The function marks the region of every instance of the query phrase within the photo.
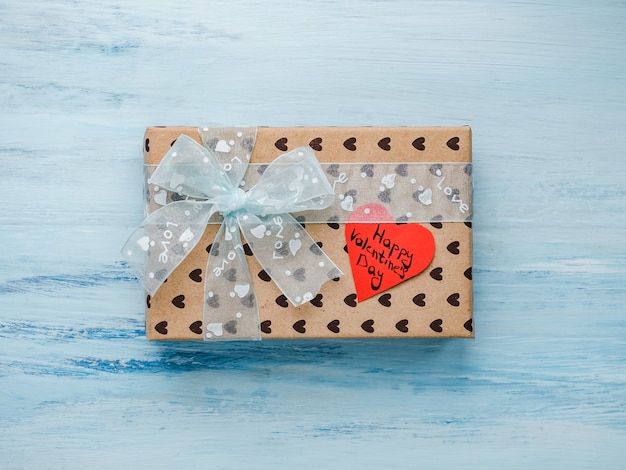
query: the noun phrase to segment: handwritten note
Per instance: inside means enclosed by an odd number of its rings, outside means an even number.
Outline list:
[[[355,218],[361,222],[347,222],[345,234],[349,257],[358,301],[363,301],[417,275],[425,269],[433,259],[435,247],[434,238],[431,232],[426,228],[417,224],[401,224],[381,222],[381,208],[377,207],[375,211],[367,208],[356,213]],[[367,214],[376,213],[376,223],[366,223]]]

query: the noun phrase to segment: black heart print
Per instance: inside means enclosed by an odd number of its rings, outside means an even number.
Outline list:
[[[260,327],[262,332],[266,334],[271,334],[271,322],[270,320],[266,320],[262,322],[261,321]]]
[[[319,294],[317,294],[315,298],[310,301],[310,303],[316,307],[322,307],[323,305],[322,298],[323,300],[323,296],[320,292]]]
[[[434,331],[438,333],[441,333],[443,330],[442,326],[443,320],[441,319],[437,319],[430,323],[430,328]]]
[[[155,330],[159,333],[163,335],[167,335],[168,333],[168,328],[167,330],[168,322],[166,321],[161,321],[155,325]]]
[[[340,322],[338,319],[335,319],[328,323],[327,326],[328,330],[336,334],[340,332],[339,326]]]
[[[189,273],[189,278],[195,282],[199,282],[198,283],[202,282],[202,269],[200,268],[196,268],[198,269],[195,269]]]
[[[368,319],[370,320],[367,320],[361,324],[361,327],[365,332],[370,333],[374,333],[374,329],[373,324],[374,326],[374,320],[372,319]]]
[[[438,281],[441,281],[443,278],[442,274],[443,270],[443,268],[441,267],[436,267],[438,268],[434,268],[430,273],[430,276],[434,279]]]
[[[296,321],[293,325],[293,329],[297,332],[301,334],[307,333],[306,332],[306,321],[304,319]]]
[[[351,293],[353,294],[350,294],[344,298],[344,303],[349,306],[351,307],[355,307],[357,306],[357,302],[356,301],[357,297],[355,293]]]
[[[416,150],[423,151],[425,150],[425,138],[423,137],[417,137],[412,143],[412,145]]]
[[[447,301],[451,306],[458,307],[460,304],[459,300],[460,294],[458,293],[454,293],[447,297]]]
[[[288,150],[288,146],[287,145],[288,139],[285,137],[278,139],[275,143],[275,147],[279,150],[283,151],[284,152]]]
[[[324,140],[320,137],[317,137],[310,141],[309,145],[313,150],[318,151],[322,151],[322,140]]]
[[[385,151],[389,151],[391,150],[390,141],[391,143],[391,138],[389,137],[384,137],[378,142],[378,146],[383,150]]]
[[[356,151],[356,138],[354,137],[350,137],[344,141],[343,145],[347,150],[352,151]]]
[[[460,252],[459,248],[460,242],[458,241],[454,241],[449,244],[448,243],[447,249],[449,252],[455,255],[458,255]]]
[[[185,308],[185,302],[184,304],[185,298],[186,297],[182,294],[177,296],[172,299],[171,303],[178,308],[181,309]]]
[[[202,321],[194,321],[189,327],[190,331],[191,331],[196,334],[202,334]]]
[[[447,141],[446,144],[451,150],[458,151],[460,147],[459,146],[459,137],[453,137]]]
[[[385,293],[378,298],[378,302],[383,306],[386,307],[390,307],[391,305],[391,294],[389,293]]]
[[[275,301],[277,305],[281,306],[279,307],[287,308],[288,306],[288,300],[285,295],[281,294],[281,295],[277,297]]]
[[[414,304],[420,307],[422,307],[426,306],[425,297],[426,299],[426,294],[424,293],[420,293],[415,296],[414,296],[412,300]]]
[[[403,333],[407,333],[408,331],[408,319],[403,319],[399,321],[398,321],[395,326],[397,330]]]

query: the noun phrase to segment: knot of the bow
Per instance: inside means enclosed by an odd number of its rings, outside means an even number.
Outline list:
[[[245,208],[248,199],[245,191],[240,188],[233,188],[233,190],[225,195],[219,196],[213,200],[216,211],[224,217],[235,214]]]

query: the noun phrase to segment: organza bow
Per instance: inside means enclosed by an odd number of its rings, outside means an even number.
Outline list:
[[[209,222],[221,215],[223,221],[213,242],[204,274],[204,339],[260,339],[259,314],[256,296],[252,288],[251,277],[241,239],[242,234],[259,263],[291,303],[297,307],[313,299],[324,282],[343,274],[327,255],[323,253],[299,222],[289,213],[326,208],[334,202],[334,192],[312,150],[308,147],[298,148],[277,158],[265,168],[256,185],[246,192],[241,189],[249,158],[229,155],[232,146],[215,139],[205,148],[186,135],[181,135],[164,157],[150,178],[149,183],[176,193],[179,200],[171,202],[149,215],[130,237],[123,249],[123,254],[148,292],[152,295],[199,242]],[[244,137],[242,146],[251,144]]]

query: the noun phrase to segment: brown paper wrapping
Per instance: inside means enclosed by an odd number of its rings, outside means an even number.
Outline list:
[[[247,258],[260,311],[262,339],[293,338],[417,337],[473,337],[472,308],[472,247],[471,222],[444,222],[421,224],[434,234],[436,246],[435,255],[430,265],[420,274],[392,288],[358,304],[354,300],[355,290],[348,258],[343,224],[306,224],[306,230],[345,274],[339,280],[327,282],[314,300],[300,307],[294,307],[285,301],[277,287],[263,278],[262,269],[253,256]],[[320,162],[471,162],[471,131],[469,127],[315,127],[275,128],[259,127],[250,163],[268,163],[286,151],[302,146],[312,146]],[[146,296],[146,335],[149,340],[202,340],[203,282],[198,282],[198,268],[204,273],[210,245],[220,225],[209,225],[201,241],[152,298]],[[144,160],[146,164],[158,164],[178,136],[183,133],[201,142],[196,127],[151,127],[146,130],[144,142]]]

